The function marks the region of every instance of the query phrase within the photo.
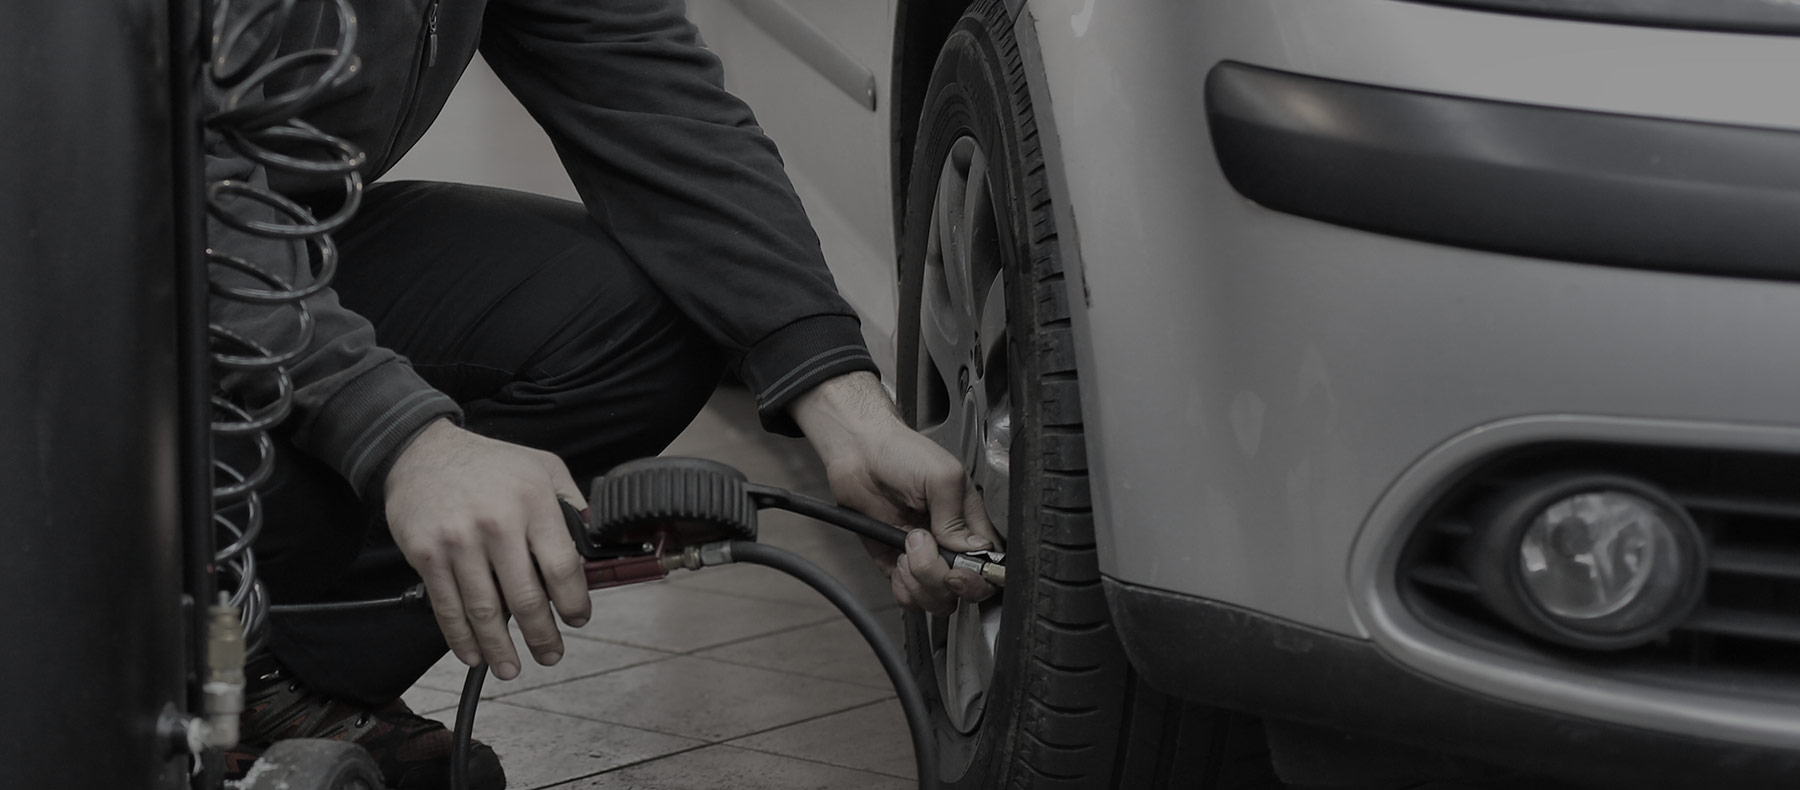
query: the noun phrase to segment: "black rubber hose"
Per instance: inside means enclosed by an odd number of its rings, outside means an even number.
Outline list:
[[[843,507],[784,490],[761,486],[750,486],[749,490],[759,499],[759,506],[781,509],[839,527],[904,553],[908,531]],[[959,554],[941,546],[937,549],[941,557],[954,568]]]
[[[469,669],[465,679],[454,728],[450,770],[451,790],[468,790],[468,775],[473,726],[480,695],[488,668],[487,663],[483,662]]]
[[[751,492],[759,501],[759,506],[782,509],[845,529],[863,537],[904,552],[907,532],[900,528],[826,502],[783,490],[753,485]]]
[[[422,583],[406,589],[401,595],[377,599],[277,605],[269,607],[270,612],[276,614],[298,614],[351,611],[402,606],[427,603],[427,599],[424,587]]]
[[[855,600],[847,588],[821,568],[796,554],[777,548],[744,541],[734,541],[728,544],[732,561],[766,566],[781,571],[806,583],[830,601],[857,629],[875,652],[897,693],[907,721],[914,747],[919,786],[924,790],[934,790],[938,787],[936,745],[928,709],[916,680],[908,669],[904,653],[894,645],[873,615]]]
[[[410,602],[403,596],[359,601],[330,602],[280,605],[269,607],[272,614],[295,614],[352,611],[400,606]]]

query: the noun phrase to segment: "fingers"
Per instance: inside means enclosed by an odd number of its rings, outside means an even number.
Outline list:
[[[565,464],[555,454],[541,453],[557,497],[574,505],[577,510],[586,511],[589,506],[579,487],[574,481]]]
[[[913,530],[907,537],[907,551],[893,563],[890,581],[897,601],[902,605],[941,615],[946,614],[955,609],[959,600],[978,602],[988,599],[997,593],[997,589],[980,578],[978,574],[966,569],[952,569],[941,556],[930,534],[922,530]]]
[[[482,655],[464,613],[460,590],[454,574],[445,562],[440,561],[419,569],[426,587],[433,613],[451,651],[466,666],[473,667],[482,662]]]
[[[549,596],[562,620],[571,627],[582,627],[591,617],[591,604],[582,560],[569,536],[560,507],[551,507],[550,511],[535,517],[527,536],[531,553]]]
[[[914,590],[920,589],[918,582],[911,577],[910,573],[904,570],[905,560],[897,556],[895,562],[891,564],[885,569],[888,575],[892,594],[898,604],[907,609],[921,610],[925,608],[915,595]]]
[[[994,531],[985,513],[985,509],[973,487],[969,486],[960,467],[947,467],[934,473],[927,481],[927,504],[931,521],[931,530],[939,544],[958,552],[980,551],[990,549],[996,545],[992,538]]]
[[[885,575],[892,575],[896,561],[900,555],[899,550],[865,537],[859,537],[865,550],[876,565]]]
[[[501,535],[491,544],[489,553],[507,607],[518,624],[528,650],[540,665],[554,665],[563,655],[563,644],[544,588],[540,583],[536,567],[525,540],[515,534]],[[541,507],[533,516],[533,526],[545,517]]]
[[[936,545],[929,534],[921,530],[915,530],[908,534],[906,552],[897,562],[895,575],[899,577],[912,605],[935,614],[946,614],[955,608],[958,595],[951,585],[953,580],[951,569],[938,554]]]
[[[890,583],[896,599],[902,606],[940,615],[948,614],[955,606],[949,596],[932,594],[925,585],[911,570],[912,564],[906,554],[897,558],[893,571],[890,577]]]
[[[571,627],[582,627],[591,617],[591,604],[581,556],[575,550],[560,507],[550,503],[548,512],[534,515],[528,534],[530,549],[545,583],[545,587],[561,619]],[[544,464],[557,498],[568,502],[578,510],[586,512],[589,505],[561,459],[552,454],[543,453]]]
[[[510,680],[518,675],[520,664],[506,625],[503,601],[493,581],[493,570],[479,551],[458,558],[454,566],[457,586],[461,594],[463,614],[480,654],[489,664],[494,676],[502,680]]]

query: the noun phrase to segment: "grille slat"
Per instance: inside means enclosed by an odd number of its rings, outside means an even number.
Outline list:
[[[1672,494],[1673,498],[1680,504],[1691,511],[1698,511],[1728,515],[1738,515],[1768,518],[1800,520],[1800,501],[1786,501],[1727,496],[1690,494]]]
[[[1794,581],[1800,581],[1800,551],[1735,547],[1715,547],[1711,552],[1709,565],[1713,572],[1763,577]]]
[[[1800,642],[1800,617],[1758,612],[1713,608],[1706,608],[1695,612],[1680,626],[1680,630],[1719,635],[1790,642]]]

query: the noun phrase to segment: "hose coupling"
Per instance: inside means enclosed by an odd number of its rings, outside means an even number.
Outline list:
[[[245,676],[245,652],[240,609],[227,603],[222,594],[220,602],[210,607],[207,630],[206,679],[202,686],[204,725],[190,730],[190,738],[211,749],[226,749],[237,745],[239,738],[239,717],[244,708]]]
[[[682,570],[697,570],[706,567],[732,563],[729,541],[717,541],[697,546],[687,546],[677,553],[661,556],[662,567],[667,571]]]
[[[988,561],[966,554],[956,554],[951,562],[953,568],[958,568],[974,571],[985,581],[997,587],[1005,587],[1005,567],[999,563]]]
[[[661,558],[662,566],[667,571],[684,570],[698,570],[704,566],[699,548],[695,546],[687,546],[678,553],[666,555]]]

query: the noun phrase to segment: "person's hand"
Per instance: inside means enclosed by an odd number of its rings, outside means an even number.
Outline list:
[[[938,544],[960,553],[995,549],[1000,543],[977,491],[967,483],[966,471],[951,454],[904,424],[877,379],[870,373],[855,373],[830,379],[796,400],[790,410],[825,464],[832,492],[840,503],[879,520],[911,529],[904,554],[868,540],[864,544],[889,578],[896,599],[901,605],[943,615],[954,609],[958,600],[981,601],[993,595],[996,590],[971,569],[952,569],[937,552]]]
[[[576,628],[589,620],[590,604],[581,561],[570,538],[558,498],[585,509],[586,503],[563,463],[552,454],[486,438],[441,420],[422,430],[396,460],[385,482],[386,515],[397,546],[424,581],[439,626],[451,650],[467,666],[487,660],[495,676],[506,681],[518,676],[520,664],[505,621],[508,610],[518,622],[527,647],[539,664],[552,665],[562,658],[563,643],[550,607],[552,602],[563,621]]]

